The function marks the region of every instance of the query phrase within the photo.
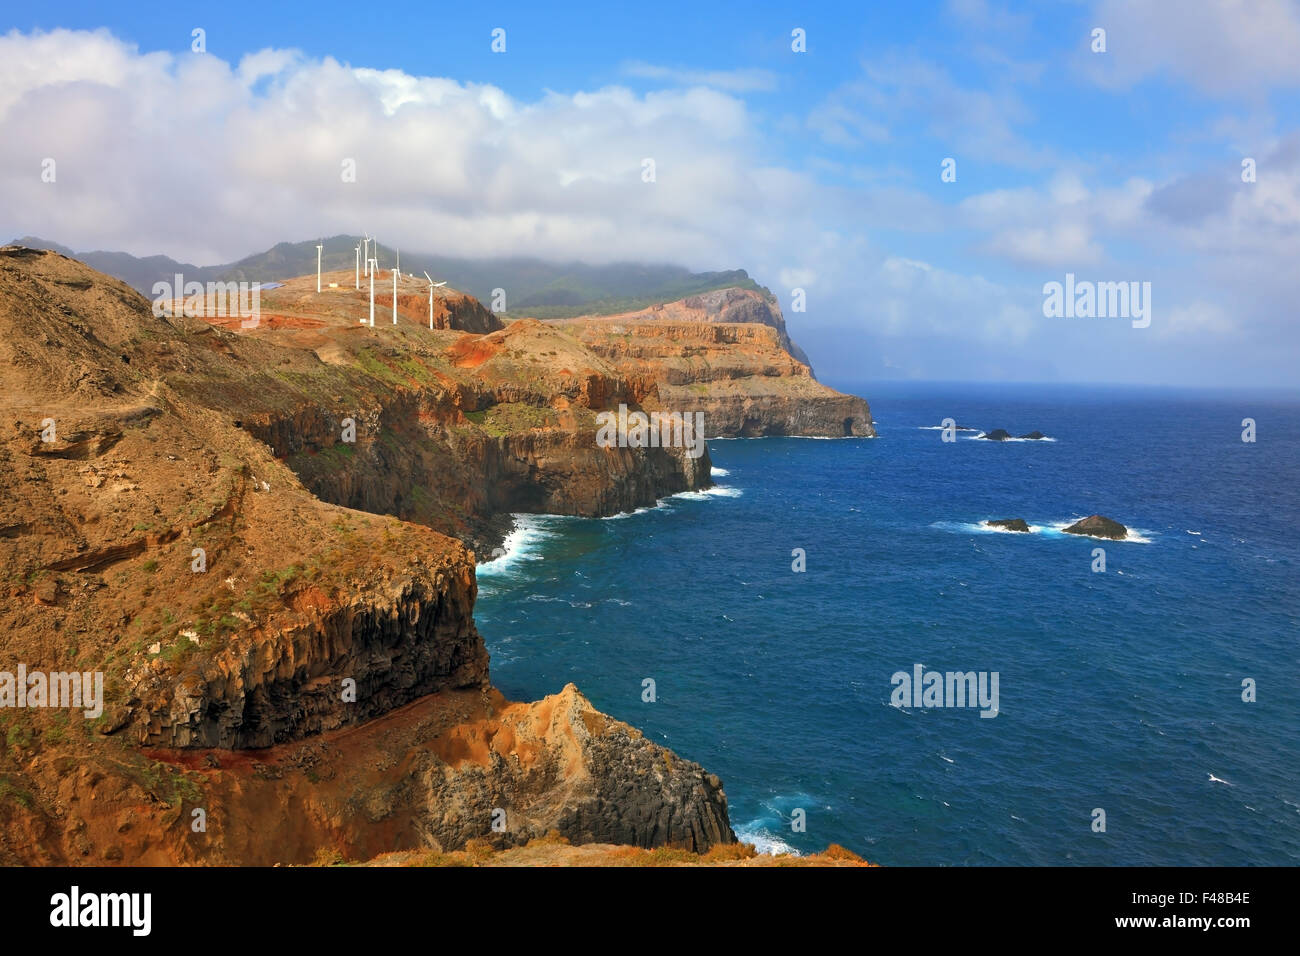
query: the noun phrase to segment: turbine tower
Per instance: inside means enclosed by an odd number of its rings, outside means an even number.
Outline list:
[[[400,271],[395,267],[392,271],[393,283],[393,303],[392,307],[393,319],[393,324],[397,324],[397,304],[398,282],[400,275]]]
[[[435,283],[425,270],[424,274],[429,283],[429,327],[432,331],[434,327],[433,310],[433,289],[436,287],[446,286],[446,281]]]
[[[377,266],[377,260],[372,258],[367,261],[370,267],[369,273],[370,283],[370,304],[369,323],[370,327],[374,328],[374,276]]]
[[[363,241],[364,243],[364,251],[365,275],[370,276],[370,258],[369,251],[370,237],[366,234]]]
[[[355,276],[355,288],[359,291],[360,265],[360,259],[361,245],[359,242],[355,248],[356,257]]]
[[[318,295],[321,291],[321,257],[323,248],[322,244],[317,244],[318,256],[318,266],[317,289]]]

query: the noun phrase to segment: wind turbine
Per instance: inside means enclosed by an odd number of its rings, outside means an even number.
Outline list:
[[[360,265],[360,259],[361,245],[359,242],[355,248],[356,257],[355,278],[355,288],[359,291]]]
[[[429,282],[429,327],[432,331],[434,327],[433,320],[433,288],[447,285],[446,280],[435,284],[426,271],[423,273]]]
[[[370,261],[369,248],[370,238],[367,233],[364,238],[364,249],[365,273],[368,277],[370,273]]]
[[[318,256],[318,267],[317,290],[318,295],[321,291],[321,257],[323,248],[322,244],[317,244]]]
[[[393,316],[393,324],[397,324],[397,303],[398,281],[401,271],[395,268],[392,270],[393,282],[393,304],[392,308]]]
[[[396,265],[400,275],[400,248],[395,246],[396,252]]]
[[[369,324],[373,329],[374,325],[374,275],[377,268],[377,260],[372,258],[367,261],[370,267],[369,273],[370,283],[370,298],[369,302],[370,306]]]

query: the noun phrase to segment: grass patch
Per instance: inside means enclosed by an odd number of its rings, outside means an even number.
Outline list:
[[[558,427],[558,415],[553,409],[521,403],[501,403],[484,410],[467,413],[465,417],[493,437],[502,437],[532,430]]]
[[[14,783],[13,779],[7,775],[0,777],[0,803],[12,800],[28,809],[34,808],[36,801],[33,794]]]

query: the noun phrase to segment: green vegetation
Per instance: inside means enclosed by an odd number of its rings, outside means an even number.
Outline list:
[[[8,747],[13,748],[26,749],[31,743],[33,736],[31,728],[26,723],[14,722],[7,728],[6,741]]]
[[[202,799],[203,791],[197,782],[187,773],[160,761],[151,760],[135,752],[128,751],[129,765],[118,765],[132,779],[166,806],[175,807],[185,802],[196,803]]]
[[[553,428],[558,426],[558,415],[553,409],[521,403],[501,403],[484,410],[467,413],[465,417],[495,438],[535,429]]]
[[[32,793],[16,785],[9,775],[0,776],[0,804],[11,800],[20,804],[26,808],[31,809],[35,806],[35,799]]]
[[[360,350],[357,354],[358,364],[364,372],[374,378],[386,383],[399,386],[409,384],[407,379],[398,373],[378,355],[376,349],[369,346]]]
[[[287,464],[295,474],[301,474],[310,469],[339,471],[348,466],[355,456],[356,452],[355,447],[352,443],[339,441],[333,445],[322,448],[314,453],[304,450],[296,453],[289,457]]]

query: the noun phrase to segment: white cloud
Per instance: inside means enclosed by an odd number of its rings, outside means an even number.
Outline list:
[[[1107,30],[1106,54],[1081,53],[1080,64],[1096,83],[1113,88],[1126,88],[1148,76],[1165,74],[1212,95],[1240,94],[1260,98],[1272,87],[1300,84],[1300,6],[1292,0],[1198,0],[1192,5],[1183,0],[1099,0],[1092,12],[1090,26]]]
[[[769,70],[754,68],[742,68],[730,70],[709,70],[691,69],[650,64],[640,61],[631,61],[623,64],[621,72],[628,76],[659,81],[676,85],[700,85],[737,93],[775,90],[778,84],[777,75]]]
[[[1169,338],[1175,337],[1191,340],[1199,340],[1209,336],[1217,338],[1233,334],[1237,329],[1229,314],[1223,307],[1211,302],[1197,300],[1185,305],[1175,306],[1162,315],[1154,314],[1151,326],[1158,336]]]
[[[1016,132],[1016,126],[1033,118],[1027,106],[1012,88],[984,89],[957,82],[943,66],[915,56],[889,55],[863,63],[862,76],[839,87],[810,109],[805,125],[830,145],[845,147],[892,140],[894,127],[921,128],[951,155],[967,158],[988,159],[1016,168],[1040,168],[1050,160],[1052,151],[1033,145]]]

